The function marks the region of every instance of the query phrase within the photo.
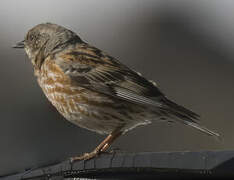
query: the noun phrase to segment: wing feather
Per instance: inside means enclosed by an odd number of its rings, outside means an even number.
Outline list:
[[[75,49],[74,49],[59,57],[57,63],[64,72],[66,74],[71,78],[73,82],[80,86],[96,91],[101,93],[119,98],[135,103],[143,105],[150,106],[161,107],[160,103],[154,100],[156,98],[163,97],[163,95],[160,91],[154,84],[130,69],[112,57],[106,54],[94,47],[90,46],[87,44]],[[84,48],[86,53],[82,53],[85,51],[81,47]]]

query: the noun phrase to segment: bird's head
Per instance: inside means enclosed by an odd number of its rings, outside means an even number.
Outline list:
[[[46,57],[52,53],[54,53],[60,51],[66,46],[70,43],[77,42],[81,42],[82,40],[73,32],[61,26],[55,24],[47,23],[43,23],[45,24],[40,24],[34,27],[28,31],[23,41],[20,42],[13,46],[15,48],[24,48],[29,58],[32,62],[34,66],[38,66],[40,67],[43,62],[42,62]]]

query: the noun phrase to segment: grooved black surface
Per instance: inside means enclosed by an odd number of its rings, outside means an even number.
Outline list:
[[[113,177],[120,179],[127,179],[131,178],[138,179],[161,177],[167,177],[165,178],[174,177],[195,177],[215,177],[219,176],[234,177],[234,151],[205,151],[201,152],[160,152],[134,153],[123,153],[103,154],[97,158],[86,161],[79,161],[72,163],[65,161],[54,165],[33,170],[29,170],[18,174],[1,178],[5,180],[28,179],[61,179],[75,177],[90,179],[92,178],[105,179],[114,179]]]

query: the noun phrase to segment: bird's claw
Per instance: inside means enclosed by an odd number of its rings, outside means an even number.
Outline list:
[[[70,159],[71,164],[72,163],[76,161],[87,160],[91,159],[98,156],[99,152],[95,151],[93,151],[89,153],[84,153],[84,154],[80,156],[72,157]]]

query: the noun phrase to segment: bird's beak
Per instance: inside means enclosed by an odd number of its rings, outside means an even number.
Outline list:
[[[23,41],[17,43],[16,45],[12,46],[12,48],[24,48],[25,47],[24,43],[24,39]]]

